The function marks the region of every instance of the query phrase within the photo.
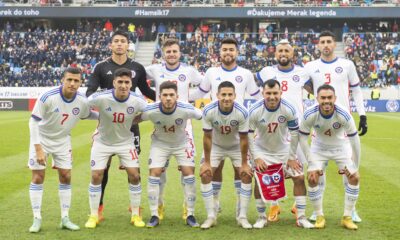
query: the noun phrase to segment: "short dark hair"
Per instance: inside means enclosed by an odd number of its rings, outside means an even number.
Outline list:
[[[281,85],[280,85],[279,81],[278,81],[275,79],[270,79],[266,81],[265,81],[262,86],[263,86],[263,88],[264,90],[267,85],[270,88],[272,88],[276,86],[277,84],[280,90]]]
[[[177,91],[177,84],[173,82],[169,81],[166,81],[162,83],[159,88],[160,92],[160,93],[165,89],[171,89],[175,90],[176,93]]]
[[[229,81],[224,81],[220,83],[218,87],[218,92],[220,92],[221,88],[233,88],[235,91],[235,87],[233,83]]]
[[[114,73],[114,79],[116,79],[118,77],[129,76],[127,77],[132,78],[132,71],[126,68],[118,68]]]
[[[111,37],[111,41],[113,41],[114,37],[118,35],[121,36],[125,37],[129,43],[129,38],[128,34],[124,31],[120,30],[116,30],[112,35]]]
[[[324,84],[320,86],[317,90],[317,94],[322,90],[332,90],[335,94],[335,90],[333,86],[326,84]]]
[[[164,49],[166,47],[173,46],[171,45],[176,45],[180,46],[179,43],[179,41],[177,39],[173,38],[170,38],[166,39],[163,43],[162,48]]]
[[[83,75],[82,74],[82,72],[80,68],[76,67],[68,67],[68,68],[64,70],[63,75],[64,78],[66,74],[66,73],[77,74]]]
[[[336,37],[334,33],[330,31],[326,30],[324,31],[322,31],[319,36],[319,40],[321,37],[332,37],[333,41],[336,41]]]
[[[233,44],[237,47],[235,48],[238,48],[238,44],[236,40],[236,39],[228,37],[229,38],[224,38],[221,42],[221,46],[224,44]]]

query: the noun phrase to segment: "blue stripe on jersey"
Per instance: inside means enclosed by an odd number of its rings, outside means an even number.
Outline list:
[[[356,132],[349,134],[347,134],[348,137],[352,137],[358,134],[357,130]]]
[[[208,93],[209,91],[208,89],[208,91],[203,89],[199,86],[199,90],[205,93]]]
[[[143,111],[144,112],[156,109],[159,107],[158,103],[151,103],[153,104],[149,104]]]
[[[92,97],[95,98],[101,95],[111,94],[112,93],[112,89],[104,91],[101,92],[98,92],[93,94]]]
[[[304,131],[299,130],[299,134],[300,133],[304,135],[310,135],[310,133],[302,132]]]
[[[352,118],[351,117],[345,110],[341,108],[336,105],[335,106],[337,113],[338,113],[343,116],[346,120],[347,121],[348,121]]]
[[[194,109],[193,105],[186,103],[181,102],[177,102],[177,106],[183,108],[192,109],[193,110]]]
[[[258,108],[262,106],[263,106],[264,102],[264,99],[260,100],[251,106],[251,107],[249,111],[250,116],[251,115],[253,111],[254,111]]]
[[[38,121],[39,121],[43,120],[39,117],[33,114],[32,113],[31,117]]]
[[[47,92],[44,94],[43,95],[40,100],[41,101],[44,103],[48,97],[59,93],[61,91],[59,90],[61,89],[57,88],[52,90],[48,92]]]
[[[304,119],[306,119],[311,115],[314,113],[318,112],[319,108],[318,104],[317,106],[316,106],[313,108],[306,110],[306,112],[304,114]]]
[[[287,107],[291,110],[293,115],[295,116],[296,114],[295,108],[289,103],[283,99],[281,99],[281,103]]]
[[[133,96],[137,97],[142,98],[142,96],[137,94],[138,93],[136,93],[132,91],[130,91],[130,95]]]
[[[261,77],[260,72],[257,72],[256,75],[257,79],[260,84],[263,84],[263,79]]]
[[[350,88],[356,87],[359,86],[360,82],[357,83],[353,85],[350,84]]]
[[[205,116],[208,112],[209,111],[218,106],[218,102],[213,102],[215,103],[212,103],[204,107],[203,115]]]
[[[249,95],[253,96],[257,95],[260,91],[260,89],[257,90],[257,91],[252,94]]]
[[[234,107],[239,110],[243,114],[246,119],[248,116],[247,110],[244,109],[244,107],[240,106],[241,105],[235,102],[234,103]]]

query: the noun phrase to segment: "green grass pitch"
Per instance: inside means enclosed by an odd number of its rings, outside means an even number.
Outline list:
[[[117,159],[114,159],[105,198],[105,220],[94,230],[85,229],[84,225],[89,211],[88,194],[87,190],[90,179],[90,170],[89,159],[92,133],[96,126],[96,122],[88,120],[80,122],[72,133],[74,164],[72,175],[72,207],[70,213],[70,218],[82,228],[79,232],[72,232],[59,229],[60,211],[58,196],[58,183],[56,171],[48,168],[44,186],[44,194],[42,211],[43,223],[41,232],[37,234],[28,233],[32,218],[28,191],[31,173],[27,166],[29,136],[28,121],[30,114],[26,112],[0,112],[0,239],[211,239],[389,239],[400,239],[399,220],[400,181],[399,176],[400,167],[399,132],[400,114],[372,113],[368,114],[369,133],[362,137],[361,188],[360,197],[357,205],[359,213],[363,219],[358,231],[349,231],[340,227],[340,218],[343,213],[344,194],[341,177],[337,173],[336,166],[331,162],[328,169],[327,184],[324,200],[324,209],[327,221],[326,230],[306,230],[295,227],[295,220],[290,211],[293,201],[290,181],[286,182],[288,198],[283,204],[279,222],[270,224],[263,230],[245,230],[238,227],[234,219],[235,199],[231,164],[225,164],[223,186],[221,196],[222,212],[219,216],[217,226],[209,230],[192,229],[185,225],[181,217],[183,196],[176,162],[172,162],[168,171],[168,181],[166,189],[166,216],[160,226],[154,229],[136,228],[129,224],[130,216],[128,209],[129,200],[126,172],[118,170]],[[142,142],[141,167],[143,191],[142,200],[144,221],[149,220],[149,210],[147,202],[147,158],[149,154],[151,127],[149,123],[141,123]],[[196,216],[200,222],[204,221],[206,215],[199,187],[200,180],[197,175],[197,193]],[[194,124],[197,152],[197,167],[202,150],[202,137],[201,124],[197,120]],[[252,224],[257,217],[253,198],[247,215]],[[311,214],[311,207],[307,206],[307,213]]]

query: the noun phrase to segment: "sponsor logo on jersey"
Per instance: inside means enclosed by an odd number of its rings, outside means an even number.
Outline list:
[[[298,75],[294,75],[292,78],[294,82],[299,82],[300,81],[300,77]]]
[[[164,74],[163,74],[159,76],[161,77],[159,78],[164,78]]]
[[[241,83],[243,80],[242,76],[236,76],[235,78],[236,82]]]
[[[184,82],[186,80],[186,76],[184,74],[180,74],[178,77],[178,80],[182,82]]]
[[[131,106],[127,108],[127,112],[128,114],[132,114],[134,111],[134,107]]]
[[[175,120],[175,123],[178,125],[182,125],[183,121],[183,119],[179,118]]]
[[[313,73],[320,73],[320,70],[318,69]]]
[[[334,129],[339,129],[341,126],[342,125],[338,122],[334,122],[336,123],[332,123],[334,124],[332,125]]]
[[[335,70],[336,73],[342,73],[343,72],[343,68],[341,67],[337,67]]]
[[[215,79],[217,80],[215,81],[221,81],[221,78],[219,77]]]
[[[279,183],[281,179],[281,177],[279,173],[274,173],[272,176],[272,181],[273,179],[274,183]]]
[[[281,115],[281,116],[278,117],[278,121],[279,123],[283,123],[287,120],[286,119],[285,117]]]
[[[151,165],[152,161],[152,159],[150,157],[148,160],[148,165]]]
[[[320,126],[318,124],[314,126],[314,128],[319,129],[320,129]]]
[[[157,121],[156,124],[161,124],[161,122],[159,121]]]
[[[262,182],[266,185],[270,185],[271,181],[270,176],[268,175],[263,175],[262,178]]]
[[[214,123],[213,124],[217,126],[219,125],[219,122],[218,121],[214,121]]]
[[[111,107],[107,107],[109,108],[105,108],[107,109],[105,110],[109,112],[112,111]]]
[[[136,74],[136,73],[133,69],[132,71],[131,69],[132,79],[135,78]]]
[[[80,109],[77,107],[72,109],[72,113],[75,115],[78,115],[80,113]]]
[[[231,126],[236,126],[240,123],[236,120],[231,120],[230,123]]]
[[[92,167],[95,166],[95,161],[93,160],[91,160],[91,165]]]
[[[59,112],[59,109],[57,108],[53,111],[55,112]]]
[[[267,122],[264,120],[266,119],[262,119],[258,122],[263,123]]]
[[[112,71],[110,69],[107,73],[107,75],[112,75]]]
[[[397,100],[388,100],[386,104],[386,108],[388,112],[397,112],[399,108],[399,104]]]

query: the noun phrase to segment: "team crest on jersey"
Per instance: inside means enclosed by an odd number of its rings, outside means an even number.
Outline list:
[[[236,82],[241,83],[243,80],[242,76],[236,76],[235,78]]]
[[[131,69],[132,79],[135,78],[136,74],[136,73],[133,69],[132,71]]]
[[[300,81],[300,77],[298,75],[294,75],[292,79],[294,82],[299,82]]]
[[[240,123],[236,120],[231,120],[230,123],[231,126],[236,126]]]
[[[335,70],[336,73],[342,73],[343,72],[343,68],[341,67],[337,67]]]
[[[273,183],[279,183],[281,179],[281,177],[279,173],[275,173],[271,176],[273,178],[271,179],[275,182]]]
[[[91,166],[94,167],[95,165],[95,161],[93,160],[91,160]]]
[[[175,120],[175,123],[178,125],[182,125],[183,121],[183,119],[179,118]]]
[[[334,122],[336,123],[333,123],[333,128],[335,129],[339,129],[341,126],[342,125],[338,122]]]
[[[285,117],[281,115],[281,116],[278,117],[278,121],[279,123],[283,123],[287,120],[286,119]]]
[[[182,82],[184,82],[186,80],[186,76],[184,74],[180,74],[178,77],[178,80]]]
[[[34,165],[34,160],[32,159],[29,160],[29,165],[32,166]]]
[[[134,107],[129,107],[128,106],[127,111],[128,114],[132,114],[134,111]]]
[[[268,175],[263,175],[262,178],[262,182],[266,185],[270,185],[271,181],[270,176]]]
[[[388,100],[386,104],[386,108],[388,112],[397,112],[399,108],[399,104],[397,100]]]
[[[77,107],[72,109],[72,113],[75,115],[78,115],[80,113],[80,109]]]

